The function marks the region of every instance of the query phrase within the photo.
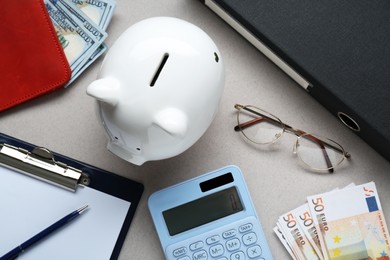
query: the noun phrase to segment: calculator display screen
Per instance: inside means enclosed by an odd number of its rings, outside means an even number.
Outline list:
[[[167,226],[170,235],[172,236],[207,223],[241,211],[243,210],[243,206],[238,194],[236,187],[230,187],[230,188],[223,190],[217,192],[170,209],[163,212],[163,216]]]

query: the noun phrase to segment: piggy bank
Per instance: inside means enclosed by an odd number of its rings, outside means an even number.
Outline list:
[[[224,82],[224,67],[220,52],[215,44],[207,34],[199,28],[192,24],[176,18],[160,17],[146,19],[130,27],[120,36],[109,50],[104,59],[98,75],[98,79],[92,82],[87,89],[87,94],[97,99],[98,116],[108,136],[108,149],[121,158],[137,165],[141,165],[147,161],[165,159],[175,156],[185,151],[197,141],[205,132],[216,115],[223,90]]]

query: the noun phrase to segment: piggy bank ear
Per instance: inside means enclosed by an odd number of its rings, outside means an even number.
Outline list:
[[[182,111],[175,108],[168,108],[161,111],[159,111],[155,117],[154,123],[169,134],[173,136],[182,137],[180,138],[184,137],[187,132],[187,117]]]
[[[112,78],[103,78],[94,81],[88,86],[87,90],[87,94],[103,102],[110,104],[114,106],[119,102],[119,82],[116,80]]]

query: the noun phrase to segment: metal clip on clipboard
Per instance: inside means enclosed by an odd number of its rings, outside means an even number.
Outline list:
[[[9,167],[30,176],[44,181],[74,192],[76,191],[78,185],[89,185],[90,181],[88,175],[79,170],[57,161],[55,161],[52,152],[45,148],[37,147],[30,152],[24,149],[12,146],[4,143],[0,144],[0,163],[7,167]]]

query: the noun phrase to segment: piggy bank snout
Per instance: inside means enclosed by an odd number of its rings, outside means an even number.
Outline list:
[[[117,105],[119,101],[119,97],[120,93],[119,92],[120,84],[117,79],[111,78],[103,78],[93,81],[87,88],[87,94],[93,97],[98,100],[109,104],[113,106]]]

